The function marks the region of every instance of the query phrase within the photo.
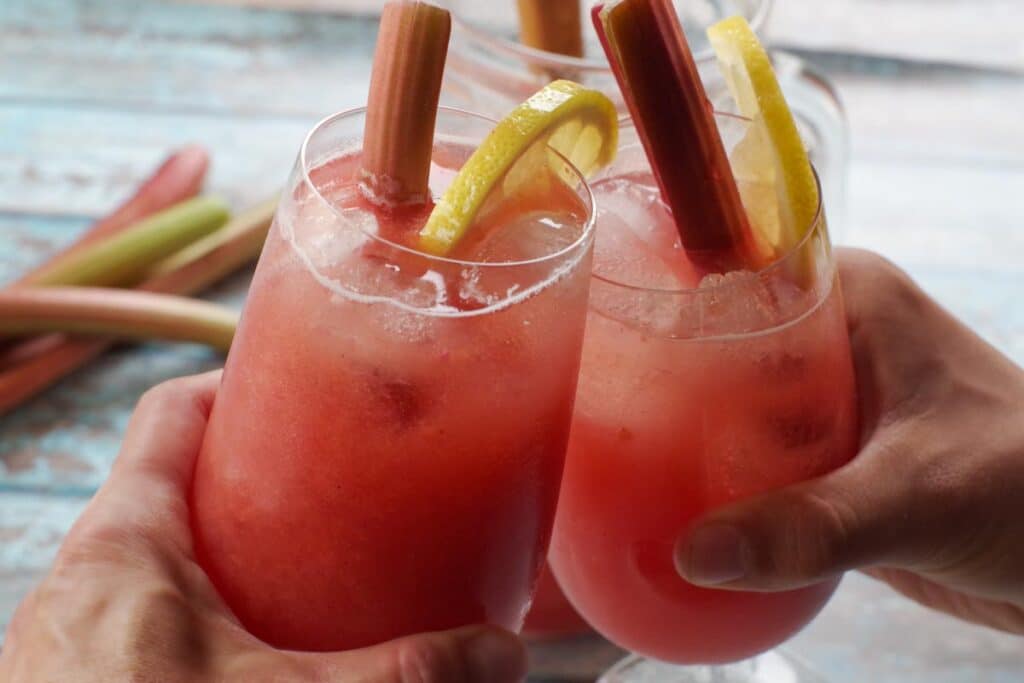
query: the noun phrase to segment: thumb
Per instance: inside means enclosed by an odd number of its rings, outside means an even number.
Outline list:
[[[726,506],[702,518],[685,533],[675,547],[675,564],[682,577],[694,584],[728,589],[766,591],[793,589],[831,579],[850,569],[880,564],[918,570],[939,562],[956,541],[947,513],[948,505],[937,504],[944,497],[928,481],[912,472],[912,458],[898,446],[904,439],[884,439],[868,445],[855,460],[831,474]]]
[[[302,655],[317,673],[316,680],[356,683],[517,683],[525,679],[527,668],[525,647],[514,634],[492,626],[470,626],[451,631],[423,634],[402,638],[371,647],[339,653]]]

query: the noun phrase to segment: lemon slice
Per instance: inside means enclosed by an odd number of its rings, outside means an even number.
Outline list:
[[[460,172],[437,203],[419,235],[419,245],[422,251],[439,255],[447,254],[469,229],[492,191],[499,186],[508,192],[510,185],[528,176],[535,165],[548,163],[547,145],[567,158],[586,177],[607,164],[614,158],[618,142],[617,113],[613,103],[603,94],[570,81],[560,80],[550,83],[515,109],[498,124],[461,168]],[[515,179],[506,177],[515,165]]]
[[[785,252],[797,245],[811,228],[817,212],[819,202],[817,185],[803,142],[775,75],[769,56],[744,18],[736,15],[711,26],[707,33],[723,71],[728,87],[742,114],[754,122],[746,136],[737,146],[733,154],[734,169],[750,213],[765,239],[779,252]]]

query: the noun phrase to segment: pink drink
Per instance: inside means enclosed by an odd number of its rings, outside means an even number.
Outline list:
[[[799,630],[821,609],[835,588],[835,582],[780,594],[735,592],[698,588],[680,579],[673,565],[673,544],[694,520],[719,505],[826,473],[851,459],[858,441],[854,380],[841,296],[821,216],[806,243],[819,265],[816,285],[809,291],[799,290],[785,274],[789,258],[759,274],[737,273],[698,281],[677,243],[675,229],[650,177],[639,172],[596,182],[593,187],[599,210],[595,267],[578,394],[550,558],[558,580],[572,603],[597,630],[621,647],[668,662],[712,664],[745,658],[777,645]]]
[[[408,634],[488,621],[512,629],[520,627],[549,539],[573,404],[589,278],[590,210],[588,190],[550,175],[528,196],[508,197],[456,261],[428,257],[380,238],[410,243],[426,212],[373,215],[356,189],[361,113],[328,118],[311,136],[282,202],[256,274],[195,473],[192,507],[198,557],[223,596],[248,630],[271,644],[289,649],[332,650],[356,648]],[[464,140],[489,126],[467,115],[441,111],[439,125],[457,129],[459,137],[439,135],[431,188],[440,193],[469,152]]]

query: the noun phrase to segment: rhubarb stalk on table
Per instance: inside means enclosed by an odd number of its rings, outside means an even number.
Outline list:
[[[170,154],[153,173],[136,190],[129,198],[110,214],[94,223],[70,245],[51,257],[48,261],[24,274],[13,282],[11,286],[26,285],[49,277],[52,271],[62,268],[69,259],[76,258],[80,251],[98,241],[118,234],[143,219],[197,195],[203,184],[209,165],[209,158],[205,149],[197,145],[188,145]],[[48,335],[19,344],[17,354],[6,352],[10,345],[0,342],[0,371],[6,365],[58,346],[64,337],[57,335]]]
[[[188,258],[171,257],[155,267],[146,281],[138,286],[139,290],[191,296],[257,258],[272,221],[276,201],[268,201],[240,215],[204,242],[203,251],[189,250]],[[0,415],[8,412],[26,400],[103,353],[114,343],[113,339],[90,339],[49,335],[61,341],[50,349],[29,355],[19,347],[0,356]]]
[[[29,284],[47,277],[50,271],[61,267],[66,260],[74,256],[83,248],[101,240],[117,234],[141,220],[197,195],[202,186],[209,164],[207,151],[198,145],[189,145],[172,153],[147,180],[143,182],[130,198],[109,215],[96,222],[68,247],[54,256],[44,264],[23,275],[12,284],[17,285]]]
[[[17,287],[32,286],[76,285],[83,286],[134,286],[154,264],[223,226],[229,218],[229,211],[223,201],[215,198],[201,197],[187,200],[150,216],[113,235],[92,241],[35,276],[23,280]]]
[[[230,345],[237,323],[238,314],[219,305],[190,298],[132,290],[86,287],[20,287],[0,291],[0,336],[18,336],[51,332],[96,336],[115,336],[119,339],[141,340],[154,339],[202,343],[225,352]]]
[[[433,152],[433,136],[452,21],[447,11],[422,1],[396,0],[386,4],[382,13],[369,90],[362,161],[361,184],[365,195],[375,203],[387,207],[427,203],[431,198],[429,187],[430,164]]]
[[[706,272],[722,272],[739,269],[758,270],[765,261],[747,218],[713,114],[673,4],[668,0],[618,0],[593,7],[592,19],[630,111],[663,198],[671,210],[683,244],[691,260]]]

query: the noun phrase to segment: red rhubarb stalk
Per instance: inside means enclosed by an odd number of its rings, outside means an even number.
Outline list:
[[[186,295],[199,293],[252,261],[259,255],[271,226],[278,201],[276,196],[236,215],[220,230],[196,242],[164,260],[147,273],[147,279],[137,288],[146,291]]]
[[[0,335],[18,336],[46,332],[62,332],[94,336],[114,336],[119,339],[158,339],[202,343],[223,351],[228,350],[237,322],[237,313],[215,304],[190,298],[130,290],[88,287],[23,287],[0,292]]]
[[[383,10],[373,65],[367,108],[362,161],[361,186],[365,195],[376,204],[387,207],[430,202],[429,175],[437,110],[452,21],[447,11],[424,2],[396,0],[386,4]]]
[[[88,363],[103,353],[113,342],[105,339],[93,340],[78,338],[66,338],[61,335],[50,335],[63,340],[55,347],[25,358],[19,358],[17,364],[0,372],[0,415],[5,414],[66,375]],[[17,348],[8,353],[18,356]],[[0,368],[5,364],[0,360]]]
[[[672,212],[683,245],[690,259],[703,270],[713,272],[759,268],[762,262],[714,119],[712,106],[706,94],[671,0],[619,0],[593,7],[592,20],[621,89],[663,197]]]
[[[198,145],[190,145],[172,153],[136,191],[129,199],[108,216],[96,222],[71,245],[39,267],[23,275],[12,284],[29,284],[43,276],[52,268],[60,266],[61,262],[84,247],[113,235],[147,217],[197,195],[202,186],[209,164],[207,151]]]
[[[119,233],[151,215],[197,195],[203,184],[209,165],[209,158],[205,149],[197,145],[189,145],[172,153],[161,164],[136,190],[133,195],[112,213],[96,222],[68,247],[53,256],[47,262],[23,275],[11,284],[15,286],[32,284],[50,276],[53,270],[61,268],[84,248]],[[46,348],[51,348],[60,343],[60,335],[49,335],[40,339],[22,343],[17,354],[2,353],[10,346],[0,341],[0,370],[4,369],[4,358],[9,363],[33,355]]]
[[[187,248],[186,260],[176,254],[153,269],[150,277],[136,289],[182,295],[194,294],[234,272],[257,257],[270,226],[276,201],[269,201],[239,215],[218,232],[198,243],[205,247],[199,252],[193,247]],[[39,342],[28,342],[0,356],[0,415],[4,414],[105,352],[115,342],[110,339],[86,339],[49,334]]]

